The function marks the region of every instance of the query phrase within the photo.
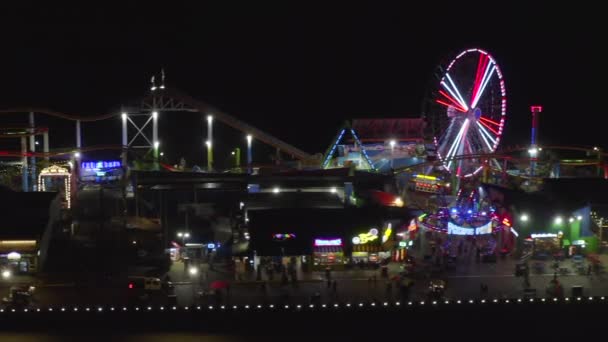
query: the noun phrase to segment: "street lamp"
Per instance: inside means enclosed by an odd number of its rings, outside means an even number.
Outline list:
[[[248,173],[251,173],[252,153],[252,138],[253,138],[251,134],[249,134],[246,136],[247,144],[247,161]]]
[[[182,241],[182,245],[186,244],[185,243],[185,240],[189,238],[190,236],[191,235],[187,232],[178,232],[177,235]]]
[[[207,115],[207,139],[206,143],[207,147],[207,155],[208,167],[208,171],[211,171],[213,167],[213,153],[212,149],[213,137],[213,116],[211,115]]]
[[[523,222],[527,222],[529,219],[528,215],[527,214],[523,214],[520,216],[520,220]]]
[[[557,224],[562,224],[563,220],[561,216],[557,216],[554,221],[556,225]]]
[[[390,165],[392,169],[394,165],[394,150],[396,143],[396,141],[394,140],[390,140],[389,144],[391,149],[391,160]]]

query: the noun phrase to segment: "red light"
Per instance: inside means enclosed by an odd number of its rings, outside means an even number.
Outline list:
[[[538,113],[542,112],[542,106],[538,106],[539,105],[535,106],[531,106],[531,111],[534,112]]]
[[[133,289],[134,287],[135,286],[131,283],[129,283],[128,286],[129,289]]]
[[[482,121],[477,121],[480,123],[490,130],[491,131],[498,136],[499,135],[497,131],[488,125],[486,122]]]

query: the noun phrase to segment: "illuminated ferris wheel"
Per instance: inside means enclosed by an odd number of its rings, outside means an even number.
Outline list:
[[[430,127],[437,155],[445,170],[454,173],[459,177],[470,177],[481,170],[482,159],[475,156],[482,154],[493,153],[499,144],[506,118],[506,108],[507,100],[503,77],[499,66],[490,54],[480,49],[469,49],[462,52],[453,59],[445,69],[441,69],[438,75],[439,83],[434,85],[434,90],[430,98],[426,100],[425,116]]]

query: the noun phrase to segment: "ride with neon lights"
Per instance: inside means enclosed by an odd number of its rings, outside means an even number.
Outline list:
[[[438,85],[434,98],[426,101],[428,107],[425,111],[426,118],[431,127],[437,156],[443,164],[443,168],[447,171],[455,174],[459,177],[469,177],[474,175],[482,169],[483,161],[473,156],[493,153],[498,146],[502,135],[506,117],[506,93],[504,81],[500,68],[493,57],[485,51],[480,49],[468,49],[459,54],[448,66],[444,71]]]

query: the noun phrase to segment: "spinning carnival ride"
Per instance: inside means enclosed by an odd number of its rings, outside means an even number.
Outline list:
[[[506,116],[506,93],[503,77],[498,65],[492,56],[485,51],[478,49],[469,49],[460,53],[445,69],[441,69],[438,75],[439,83],[429,99],[425,101],[425,115],[430,128],[437,155],[444,169],[460,178],[473,176],[482,169],[483,160],[474,156],[481,154],[493,153],[498,146],[502,134]]]

